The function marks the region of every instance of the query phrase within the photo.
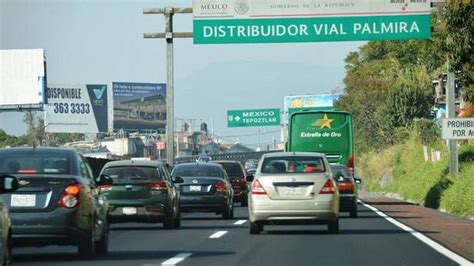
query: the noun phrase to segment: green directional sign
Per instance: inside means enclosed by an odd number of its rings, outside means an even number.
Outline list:
[[[228,110],[227,115],[228,127],[241,127],[264,126],[276,126],[280,125],[280,111],[277,107],[273,109],[263,109],[241,110]]]
[[[272,1],[264,0],[193,0],[193,36],[195,44],[255,43],[315,42],[348,41],[379,40],[431,39],[431,8],[429,0],[333,0],[307,0],[303,1],[287,0]]]
[[[426,39],[431,38],[431,15],[411,15],[409,16],[382,16],[372,17],[368,16],[348,17],[314,18],[288,18],[266,19],[254,19],[194,20],[194,44],[253,43],[270,43],[348,41],[381,40]]]

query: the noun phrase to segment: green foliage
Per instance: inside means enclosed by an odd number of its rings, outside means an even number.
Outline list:
[[[440,129],[436,123],[432,120],[426,119],[420,119],[415,121],[414,122],[414,129],[422,145],[425,145],[430,146],[434,143],[440,140]]]
[[[461,147],[459,158],[461,167],[459,177],[449,176],[447,150],[441,150],[443,159],[439,162],[424,161],[423,150],[416,129],[410,136],[409,140],[403,144],[390,147],[379,152],[367,152],[358,158],[357,168],[364,181],[366,191],[382,191],[398,193],[405,199],[410,200],[431,208],[442,208],[450,213],[465,216],[470,216],[474,215],[474,175],[474,144],[467,144]],[[438,147],[440,141],[431,144]]]
[[[363,152],[370,150],[375,150],[399,143],[406,139],[406,131],[415,119],[428,118],[430,114],[430,109],[433,104],[434,94],[431,83],[431,79],[446,71],[446,65],[448,57],[453,69],[462,71],[461,80],[465,89],[464,98],[472,102],[474,98],[474,69],[471,64],[474,60],[474,6],[467,2],[463,4],[458,1],[451,1],[445,14],[441,16],[442,31],[433,33],[431,40],[385,41],[372,41],[360,47],[359,51],[350,53],[345,59],[347,73],[344,81],[346,86],[344,95],[336,105],[339,109],[346,110],[353,113],[354,118],[356,145],[357,150]],[[420,137],[426,142],[427,137]],[[435,15],[433,21],[438,19]]]

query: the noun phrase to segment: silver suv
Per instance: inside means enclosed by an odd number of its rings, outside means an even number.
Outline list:
[[[324,154],[304,152],[283,152],[283,153],[264,154],[251,186],[251,190],[249,194],[249,208],[250,234],[257,234],[261,232],[266,224],[327,224],[329,233],[339,233],[339,194],[336,182],[334,181],[330,166]]]

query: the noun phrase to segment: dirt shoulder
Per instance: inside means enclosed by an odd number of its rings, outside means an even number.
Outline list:
[[[437,210],[427,208],[414,204],[391,198],[378,194],[365,193],[359,197],[363,201],[410,227],[424,234],[447,248],[469,260],[474,262],[474,221],[443,213]]]

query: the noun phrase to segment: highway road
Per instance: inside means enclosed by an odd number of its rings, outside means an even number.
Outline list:
[[[74,247],[15,248],[13,252],[13,265],[138,265],[143,266],[166,265],[325,265],[457,265],[454,261],[441,254],[409,233],[394,225],[365,206],[359,204],[359,218],[351,219],[343,212],[340,221],[340,235],[331,235],[326,232],[326,226],[318,225],[292,226],[266,226],[262,235],[249,235],[246,207],[235,207],[235,220],[222,220],[219,216],[212,214],[183,214],[182,229],[174,230],[163,230],[160,224],[113,224],[110,236],[110,250],[107,256],[85,261],[78,258]],[[390,214],[396,218],[396,213]]]

